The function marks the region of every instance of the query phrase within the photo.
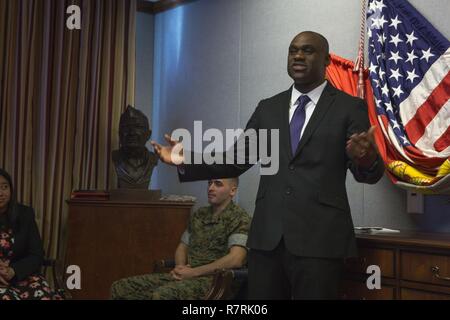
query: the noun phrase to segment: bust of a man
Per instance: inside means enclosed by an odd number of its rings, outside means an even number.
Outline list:
[[[121,116],[119,126],[119,139],[120,145],[119,150],[112,151],[112,157],[118,178],[118,187],[125,189],[148,189],[154,167],[157,165],[158,158],[156,154],[148,150],[145,145],[151,136],[148,119],[142,112],[128,105],[126,110]]]

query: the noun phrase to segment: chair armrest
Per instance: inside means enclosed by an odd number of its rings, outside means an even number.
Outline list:
[[[162,273],[174,268],[175,266],[175,260],[173,259],[163,259],[159,260],[156,260],[154,263],[154,271],[152,272]]]
[[[236,283],[237,282],[242,283],[246,281],[248,277],[248,268],[239,268],[237,269],[224,269],[218,270],[214,273],[211,287],[209,291],[204,298],[207,300],[220,300],[229,299],[233,298],[233,282]]]
[[[230,269],[230,270],[232,273],[234,279],[237,280],[241,280],[243,281],[248,279],[248,269],[246,268],[240,268],[238,269]]]

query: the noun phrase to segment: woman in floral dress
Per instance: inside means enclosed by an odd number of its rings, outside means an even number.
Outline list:
[[[21,300],[32,299],[39,300],[60,299],[61,297],[53,292],[46,281],[40,273],[43,260],[43,246],[36,223],[34,219],[34,212],[32,208],[25,206],[16,203],[14,194],[12,181],[8,173],[0,168],[0,300]]]

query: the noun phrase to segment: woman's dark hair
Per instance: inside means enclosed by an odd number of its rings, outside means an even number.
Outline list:
[[[14,229],[17,229],[17,205],[15,192],[11,177],[8,172],[0,168],[0,176],[4,177],[7,181],[9,183],[11,196],[8,204],[8,208],[6,214],[6,218],[7,216],[6,222],[8,226]]]

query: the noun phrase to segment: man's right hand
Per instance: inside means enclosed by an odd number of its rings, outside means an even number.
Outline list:
[[[169,145],[167,146],[163,146],[154,141],[151,141],[152,146],[153,146],[156,153],[159,157],[161,161],[167,164],[172,165],[180,165],[184,163],[183,147],[181,142],[174,140],[172,140],[168,134],[165,134],[165,138]]]

